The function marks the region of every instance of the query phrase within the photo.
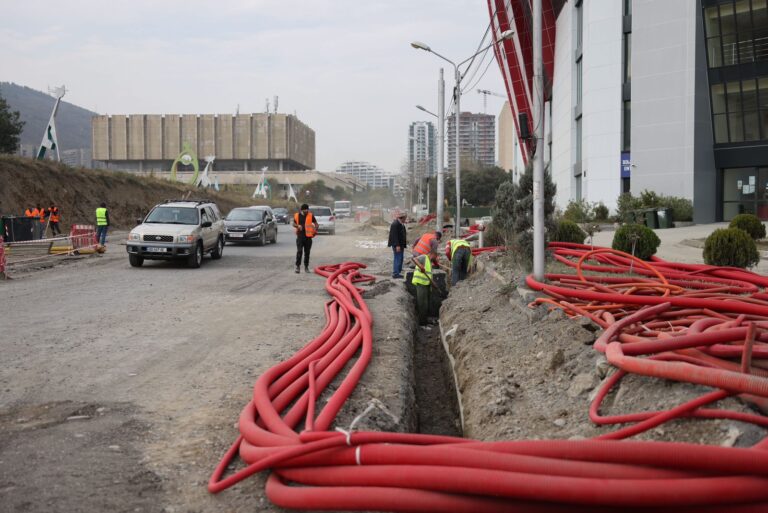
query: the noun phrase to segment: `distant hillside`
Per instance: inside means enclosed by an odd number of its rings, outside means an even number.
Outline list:
[[[20,142],[24,145],[39,145],[48,122],[55,99],[49,95],[31,88],[7,82],[0,82],[0,93],[7,101],[12,111],[19,111],[21,118],[25,123]],[[87,149],[89,155],[91,150],[91,117],[98,114],[62,100],[56,119],[57,134],[60,150],[77,149]]]

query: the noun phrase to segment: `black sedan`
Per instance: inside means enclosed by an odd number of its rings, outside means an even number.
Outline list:
[[[244,207],[242,208],[236,208],[229,212],[225,220],[225,240],[228,242],[255,242],[259,245],[264,245],[268,242],[276,243],[277,239],[277,225],[275,221],[275,217],[271,209],[267,207]]]
[[[288,224],[290,223],[290,215],[288,209],[280,207],[272,209],[275,217],[275,221],[279,223]]]

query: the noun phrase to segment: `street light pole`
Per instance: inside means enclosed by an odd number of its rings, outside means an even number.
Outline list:
[[[455,154],[456,210],[454,232],[457,239],[460,235],[460,211],[461,205],[460,182],[460,158],[459,139],[460,117],[461,75],[459,70],[461,66],[472,59],[477,55],[484,52],[496,44],[504,40],[511,38],[514,34],[514,30],[506,30],[501,34],[499,39],[493,42],[458,64],[443,56],[433,50],[427,45],[423,43],[414,41],[410,45],[416,49],[420,49],[432,53],[436,56],[449,63],[454,67],[455,85],[455,98],[456,102],[455,117]]]
[[[534,117],[535,152],[533,166],[533,273],[536,280],[543,281],[545,266],[544,185],[544,104],[543,77],[542,38],[542,0],[533,0],[533,83],[534,97],[533,101]]]
[[[437,171],[436,226],[437,231],[442,232],[444,212],[444,151],[445,143],[444,139],[445,111],[444,101],[445,93],[445,84],[443,74],[443,68],[440,68],[438,87],[438,142]]]

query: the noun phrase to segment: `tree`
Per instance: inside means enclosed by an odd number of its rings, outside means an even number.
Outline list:
[[[523,262],[528,264],[532,262],[533,252],[533,174],[532,163],[530,163],[516,185],[511,179],[501,184],[496,194],[494,205],[492,210],[493,220],[492,227],[503,235],[512,245]],[[549,172],[544,172],[544,203],[545,233],[553,233],[556,228],[556,224],[553,219],[553,214],[555,209],[554,200],[556,189]]]
[[[297,196],[299,203],[318,204],[322,205],[327,201],[331,191],[328,188],[323,180],[315,180],[307,183],[302,187],[300,192]]]
[[[23,129],[24,122],[20,120],[20,113],[17,111],[11,111],[9,106],[4,98],[0,94],[0,153],[8,153],[10,154],[18,152],[20,136]]]
[[[496,192],[502,184],[510,178],[509,174],[499,167],[494,166],[477,170],[473,169],[462,169],[461,174],[461,197],[470,204],[476,206],[490,206],[494,203]],[[455,175],[451,172],[446,172],[444,176],[444,197],[449,206],[455,205]],[[430,211],[435,212],[436,204],[436,198],[437,178],[432,176],[429,180],[430,196]]]

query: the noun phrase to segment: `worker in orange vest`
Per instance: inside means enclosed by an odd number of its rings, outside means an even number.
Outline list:
[[[433,263],[437,263],[437,258],[439,243],[442,236],[442,231],[436,231],[434,232],[428,232],[424,234],[415,241],[413,248],[414,257],[434,253]]]
[[[43,237],[43,230],[45,226],[45,222],[46,213],[44,209],[38,204],[34,209],[27,208],[24,216],[34,218],[33,225],[33,239],[39,239]]]
[[[48,216],[49,222],[51,229],[52,236],[60,235],[61,233],[59,226],[60,218],[59,208],[52,203],[48,210]]]
[[[301,205],[300,211],[294,214],[292,224],[296,233],[296,239],[297,251],[295,263],[295,273],[300,273],[300,266],[303,254],[305,272],[309,273],[309,264],[312,241],[317,232],[319,225],[314,216],[309,210],[309,207],[307,203]]]

